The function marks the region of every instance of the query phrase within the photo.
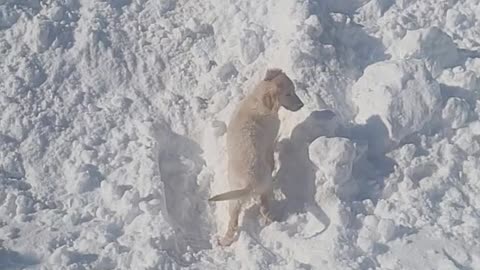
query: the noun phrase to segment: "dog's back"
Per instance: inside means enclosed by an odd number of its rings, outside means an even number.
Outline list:
[[[227,129],[227,147],[229,180],[231,187],[241,189],[249,186],[253,188],[272,177],[266,155],[268,147],[273,147],[274,141],[278,132],[279,126],[279,120],[277,114],[268,114],[262,113],[261,106],[261,101],[257,100],[255,92],[263,90],[258,88],[263,86],[259,84],[253,93],[242,100],[240,105],[233,115]]]

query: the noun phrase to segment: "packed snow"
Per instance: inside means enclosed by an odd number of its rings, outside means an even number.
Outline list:
[[[422,269],[480,269],[480,57],[480,0],[284,0],[280,1],[172,0],[0,0],[0,269]],[[281,130],[276,149],[276,183],[272,213],[276,221],[263,226],[258,219],[258,206],[250,205],[242,216],[238,238],[230,247],[218,247],[217,240],[227,225],[227,202],[209,203],[208,197],[228,190],[226,166],[225,135],[229,119],[237,104],[271,67],[283,69],[293,81],[305,106],[298,112],[280,110]]]

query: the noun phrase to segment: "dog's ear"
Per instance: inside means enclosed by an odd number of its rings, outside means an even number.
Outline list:
[[[265,107],[269,110],[273,110],[275,99],[274,101],[274,97],[270,91],[267,91],[262,97],[262,101]]]
[[[282,69],[274,68],[272,69],[268,69],[266,72],[264,79],[264,81],[270,81],[274,79],[276,77],[283,73]]]
[[[276,93],[277,92],[273,89],[269,89],[263,94],[262,98],[262,102],[267,109],[271,111],[274,110],[275,107],[278,106],[278,101]]]

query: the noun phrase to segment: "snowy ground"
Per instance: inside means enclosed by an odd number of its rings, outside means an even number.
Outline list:
[[[189,0],[0,0],[0,269],[404,269],[480,269],[480,101],[480,0],[349,0],[310,1],[298,0],[267,1]],[[267,67],[281,67],[294,80],[305,107],[297,113],[281,111],[282,125],[277,154],[278,183],[273,211],[278,221],[262,228],[256,218],[258,210],[254,205],[245,211],[238,241],[228,248],[217,247],[215,238],[225,230],[226,203],[208,204],[207,197],[226,190],[224,125],[238,101],[260,79]]]

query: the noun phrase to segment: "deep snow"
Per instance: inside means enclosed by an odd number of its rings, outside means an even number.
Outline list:
[[[480,103],[477,99],[480,88],[480,0],[340,0],[317,1],[133,0],[0,0],[0,269],[390,269],[480,269]],[[226,203],[207,204],[209,196],[227,190],[225,159],[225,126],[236,104],[263,75],[267,67],[280,67],[294,80],[305,107],[297,112],[280,111],[282,123],[277,152],[277,183],[272,210],[278,221],[264,227],[257,222],[258,207],[248,207],[243,218],[238,240],[230,248],[217,247],[216,238],[226,228]]]

